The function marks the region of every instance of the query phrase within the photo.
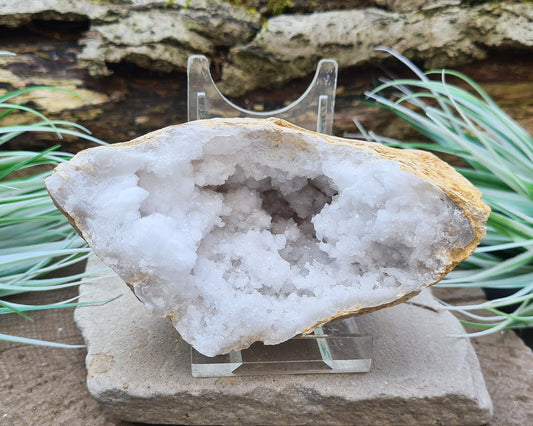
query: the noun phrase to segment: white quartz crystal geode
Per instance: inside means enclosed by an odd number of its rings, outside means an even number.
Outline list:
[[[169,317],[181,336],[203,354],[210,356],[244,348],[259,340],[274,345],[332,319],[361,313],[403,301],[439,280],[473,251],[484,235],[488,209],[480,200],[480,193],[450,167],[429,153],[388,148],[376,144],[345,140],[302,130],[278,119],[213,119],[168,127],[126,143],[88,149],[58,167],[45,183],[52,197],[104,263],[115,270],[153,314]]]

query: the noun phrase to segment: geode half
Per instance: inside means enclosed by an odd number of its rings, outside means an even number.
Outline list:
[[[210,356],[245,348],[257,340],[274,345],[302,333],[310,333],[315,327],[333,319],[359,314],[404,301],[443,278],[455,265],[470,255],[484,236],[489,209],[482,201],[480,193],[452,168],[428,152],[395,149],[376,144],[337,138],[300,129],[280,119],[212,119],[168,127],[129,142],[84,150],[67,163],[59,165],[45,183],[57,206],[66,214],[97,255],[119,275],[153,314],[169,317],[181,336],[201,353]]]

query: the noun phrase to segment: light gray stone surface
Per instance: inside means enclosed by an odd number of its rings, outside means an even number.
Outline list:
[[[79,57],[80,63],[86,67],[92,76],[105,76],[113,72],[106,66],[110,63],[131,62],[143,68],[165,72],[186,71],[188,55],[197,53],[212,55],[217,47],[224,46],[228,47],[249,41],[260,27],[260,16],[245,9],[215,0],[196,0],[188,3],[182,0],[174,2],[147,1],[122,7],[116,14],[116,20],[97,23],[91,26],[91,30],[81,42],[85,46]]]
[[[107,411],[124,420],[152,423],[203,424],[384,424],[484,424],[490,419],[492,407],[474,350],[467,339],[449,336],[463,331],[459,323],[450,313],[440,310],[429,292],[425,292],[410,302],[360,317],[358,322],[361,332],[374,335],[374,352],[372,370],[366,374],[317,375],[214,378],[192,378],[190,371],[190,348],[181,339],[168,320],[151,316],[118,277],[113,275],[80,287],[81,301],[99,301],[122,294],[120,298],[102,306],[76,309],[75,320],[87,344],[87,382],[90,393]],[[104,266],[95,258],[91,258],[87,270],[98,270]]]
[[[530,55],[533,48],[533,3],[517,0],[498,2],[462,2],[458,0],[337,0],[329,2],[296,1],[279,16],[269,16],[267,0],[257,0],[231,4],[220,0],[116,0],[112,1],[78,0],[0,0],[0,25],[14,28],[29,26],[34,22],[49,21],[53,22],[72,21],[85,22],[89,29],[78,39],[83,49],[78,55],[78,62],[94,77],[109,76],[113,71],[113,63],[133,63],[140,67],[161,72],[186,71],[188,55],[197,53],[207,55],[214,63],[214,67],[221,76],[219,87],[225,95],[239,96],[254,89],[283,85],[292,79],[312,75],[320,58],[332,58],[337,60],[341,69],[381,62],[386,55],[374,50],[378,44],[393,48],[413,60],[422,62],[424,68],[439,67],[449,68],[484,59],[497,52],[504,53],[512,51]],[[323,10],[329,8],[344,10]]]
[[[74,0],[27,0],[20,2],[9,0],[0,0],[0,25],[14,28],[29,25],[33,20],[56,21],[87,21],[90,29],[79,42],[85,47],[79,55],[79,63],[87,69],[91,75],[101,77],[112,74],[109,64],[124,62],[134,63],[142,68],[164,72],[186,71],[188,56],[196,53],[212,55],[219,46],[229,47],[249,41],[261,26],[260,15],[245,8],[216,0],[175,0],[171,2],[167,0],[120,0],[116,1]]]
[[[421,10],[412,12],[400,12],[374,8],[322,12],[305,15],[283,15],[271,18],[250,43],[230,49],[231,62],[223,68],[221,90],[228,95],[238,96],[254,88],[283,84],[293,78],[300,78],[313,72],[319,59],[330,58],[337,60],[341,69],[380,61],[386,56],[374,49],[380,45],[395,49],[412,60],[423,62],[424,68],[441,67],[447,68],[486,58],[489,49],[531,49],[533,45],[533,4],[524,4],[503,3],[497,7],[487,4],[469,8],[447,4],[435,9],[428,9],[428,5]]]

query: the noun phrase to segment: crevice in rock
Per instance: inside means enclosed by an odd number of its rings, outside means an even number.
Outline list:
[[[172,71],[167,71],[144,68],[140,66],[132,60],[128,60],[125,58],[119,62],[113,62],[105,61],[105,66],[116,76],[126,77],[135,76],[137,80],[144,79],[157,80],[159,79],[171,81],[174,79],[180,81],[185,81],[186,76],[184,72],[175,69]],[[146,61],[150,61],[147,57]]]
[[[85,16],[74,14],[68,14],[58,19],[33,18],[33,19],[25,25],[26,29],[32,32],[48,38],[68,40],[79,39],[85,31],[89,30],[90,26],[90,20]]]
[[[217,82],[221,80],[223,67],[229,63],[230,47],[224,46],[216,46],[214,53],[210,57],[210,69],[211,75],[214,81]]]

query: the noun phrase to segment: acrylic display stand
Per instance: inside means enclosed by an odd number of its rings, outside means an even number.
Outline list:
[[[326,134],[332,134],[332,129],[336,86],[337,82],[338,66],[336,61],[329,59],[324,59],[319,62],[313,81],[301,97],[286,107],[277,110],[265,112],[258,112],[244,109],[232,103],[222,95],[212,79],[207,58],[202,55],[191,55],[188,60],[188,121],[219,117],[247,117],[260,118],[277,117],[282,118],[300,127]]]
[[[253,375],[298,374],[357,373],[369,372],[371,366],[372,336],[359,334],[355,318],[351,318],[346,320],[329,323],[316,329],[313,335],[297,337],[280,344],[271,346],[256,342],[247,349],[213,357],[206,357],[192,348],[191,357],[191,370],[194,377],[240,376]]]
[[[360,335],[355,318],[350,318],[345,320],[332,322],[316,329],[313,334],[294,338],[281,344],[270,346],[259,343],[255,343],[248,349],[214,357],[206,357],[191,347],[191,369],[193,377],[215,377],[257,375],[335,373],[362,373],[370,371],[373,339],[371,335]],[[232,103],[221,94],[212,79],[207,58],[202,55],[191,55],[188,61],[188,121],[220,117],[250,117],[257,118],[278,117],[304,128],[326,134],[332,134],[333,118],[338,69],[336,61],[325,58],[319,62],[313,81],[301,97],[284,108],[267,112],[258,112],[244,109]]]

